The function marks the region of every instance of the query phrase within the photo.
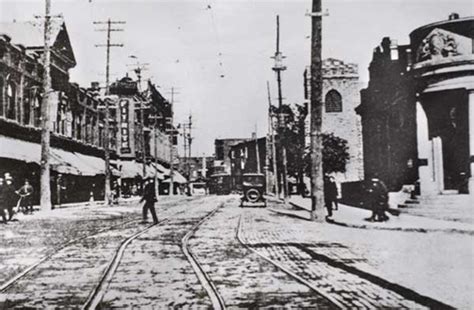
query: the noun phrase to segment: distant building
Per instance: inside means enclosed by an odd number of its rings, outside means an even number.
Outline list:
[[[208,180],[213,173],[213,167],[215,158],[212,156],[204,156],[200,157],[179,157],[179,167],[178,169],[183,176],[189,176],[188,180],[192,182],[198,180]]]
[[[231,162],[228,156],[230,151],[231,146],[243,142],[250,140],[246,138],[229,138],[227,139],[215,139],[215,158],[214,171],[217,173],[225,173],[230,174],[231,170]]]
[[[338,173],[335,175],[337,182],[342,182],[357,181],[363,178],[363,169],[364,165],[363,161],[362,130],[360,117],[356,114],[355,109],[360,104],[360,94],[359,96],[360,85],[357,65],[352,63],[346,63],[337,59],[330,58],[323,60],[322,64],[323,76],[323,108],[322,131],[326,133],[331,133],[348,141],[350,159],[347,164],[345,173]],[[310,100],[310,73],[308,68],[304,73],[305,87],[305,99]],[[310,116],[308,112],[306,124],[306,145],[310,146]]]
[[[231,146],[228,154],[231,164],[232,189],[241,190],[242,179],[242,175],[246,173],[255,173],[259,172],[265,174],[266,141],[266,137],[261,137],[263,138],[254,139],[238,143]],[[257,149],[258,151],[258,160],[257,157]]]

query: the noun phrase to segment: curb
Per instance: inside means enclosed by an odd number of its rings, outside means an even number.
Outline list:
[[[430,297],[419,293],[412,289],[387,280],[381,277],[346,264],[330,257],[326,255],[318,254],[312,251],[310,253],[305,247],[298,243],[284,243],[287,244],[291,244],[312,257],[312,258],[325,263],[335,268],[340,269],[357,276],[383,288],[387,289],[396,293],[409,300],[432,309],[455,309],[454,307]],[[342,305],[336,300],[334,298],[323,293],[303,278],[299,276],[278,262],[260,253],[242,240],[241,234],[242,228],[241,224],[242,216],[240,216],[236,233],[236,237],[242,245],[279,268],[302,283],[306,285],[329,300],[342,309],[347,308]]]
[[[374,230],[400,231],[405,232],[413,232],[422,233],[435,232],[454,233],[459,234],[474,235],[474,230],[456,229],[458,228],[446,229],[422,228],[413,228],[393,227],[389,227],[373,226],[362,224],[363,225],[356,224],[352,224],[331,219],[326,221],[327,223],[344,227],[361,229]],[[272,208],[268,208],[269,211],[280,214],[288,216],[294,218],[309,221],[311,220],[299,215]],[[311,212],[306,209],[299,206],[294,203],[290,202],[291,205],[300,209]]]

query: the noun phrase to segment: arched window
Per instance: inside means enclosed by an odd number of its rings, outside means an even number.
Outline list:
[[[339,92],[333,89],[326,94],[325,101],[325,109],[327,113],[334,112],[342,112],[342,97]]]

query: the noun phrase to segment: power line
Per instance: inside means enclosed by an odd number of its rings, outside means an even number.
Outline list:
[[[104,146],[105,168],[105,194],[104,201],[106,205],[110,205],[110,198],[111,194],[110,181],[111,177],[110,168],[110,129],[109,120],[110,116],[109,105],[109,98],[105,98],[105,133]],[[107,31],[107,39],[106,44],[98,44],[94,46],[99,47],[106,47],[106,78],[105,95],[108,96],[110,91],[109,88],[110,57],[110,47],[123,47],[123,44],[111,44],[111,32],[123,31],[123,28],[112,28],[112,25],[123,24],[127,23],[124,21],[112,21],[110,18],[106,21],[96,21],[92,24],[99,25],[107,25],[107,28],[96,29],[96,31]]]

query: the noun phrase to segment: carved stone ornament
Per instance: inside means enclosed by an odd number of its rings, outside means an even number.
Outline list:
[[[440,58],[452,57],[463,54],[468,50],[467,45],[471,44],[469,38],[441,29],[435,28],[423,39],[418,49],[417,56],[417,60],[418,62]]]

